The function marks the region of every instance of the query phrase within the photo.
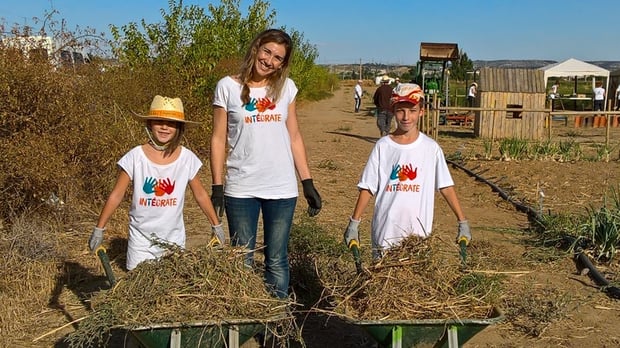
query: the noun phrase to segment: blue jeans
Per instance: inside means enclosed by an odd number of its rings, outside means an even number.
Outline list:
[[[225,207],[231,241],[232,246],[244,246],[250,250],[246,255],[245,260],[246,265],[253,267],[254,263],[254,250],[256,245],[258,221],[259,215],[262,209],[264,237],[264,250],[265,264],[264,279],[269,291],[279,298],[286,298],[288,294],[289,278],[288,244],[297,198],[280,199],[236,198],[225,196]]]

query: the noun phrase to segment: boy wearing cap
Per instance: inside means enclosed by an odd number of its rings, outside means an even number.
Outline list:
[[[432,230],[435,190],[439,190],[455,215],[458,222],[457,242],[464,238],[468,244],[471,239],[470,228],[460,206],[451,176],[446,163],[443,152],[438,143],[418,130],[418,120],[423,115],[424,95],[418,84],[402,83],[394,89],[390,102],[396,119],[397,129],[388,136],[379,139],[371,152],[358,184],[359,194],[354,210],[344,234],[345,243],[350,246],[353,240],[359,243],[358,228],[363,211],[373,196],[375,197],[375,207],[371,227],[373,258],[382,257],[383,251],[399,244],[402,240],[411,235],[428,237]]]
[[[89,240],[90,251],[94,251],[102,244],[106,225],[113,213],[122,201],[131,183],[133,193],[129,215],[129,233],[126,266],[127,270],[132,270],[140,263],[146,260],[159,258],[165,254],[166,248],[161,247],[161,242],[185,247],[186,237],[183,214],[184,199],[187,185],[191,188],[193,195],[202,211],[208,218],[212,226],[213,239],[211,243],[217,242],[223,246],[225,239],[225,234],[209,196],[202,184],[198,173],[203,163],[192,151],[181,145],[186,126],[198,123],[186,120],[181,99],[156,95],[153,100],[148,115],[133,114],[144,123],[149,140],[145,143],[134,147],[117,162],[119,172],[116,183],[103,208]]]

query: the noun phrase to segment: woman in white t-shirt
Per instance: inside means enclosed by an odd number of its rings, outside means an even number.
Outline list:
[[[163,256],[167,250],[164,244],[173,244],[184,249],[186,237],[183,214],[186,187],[189,185],[198,204],[211,223],[213,236],[222,246],[225,240],[225,233],[207,192],[201,183],[198,173],[202,163],[194,153],[180,144],[187,125],[196,123],[186,120],[181,99],[164,97],[158,95],[153,98],[149,112],[146,116],[135,114],[138,118],[145,121],[149,141],[132,149],[118,161],[119,172],[116,183],[105,204],[89,240],[89,247],[94,252],[102,243],[106,224],[122,201],[129,186],[133,181],[133,193],[129,215],[129,232],[126,268],[131,271],[141,262]]]
[[[262,212],[265,262],[264,278],[269,291],[281,299],[288,296],[289,277],[288,244],[298,193],[297,174],[301,180],[304,195],[308,203],[308,215],[315,216],[321,209],[321,198],[314,186],[307,161],[305,146],[298,125],[295,102],[297,88],[292,80],[288,78],[289,62],[293,46],[290,36],[281,30],[269,29],[259,34],[250,45],[238,75],[224,77],[217,83],[214,98],[213,127],[211,143],[212,202],[221,217],[225,208],[232,245],[245,246],[248,250],[245,261],[248,266],[253,266],[259,216]],[[224,167],[226,167],[224,184]]]

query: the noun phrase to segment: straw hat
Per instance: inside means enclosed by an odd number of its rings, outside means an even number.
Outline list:
[[[163,120],[179,122],[187,124],[199,124],[201,123],[186,120],[185,117],[183,105],[180,98],[172,98],[156,95],[151,104],[148,115],[143,115],[133,112],[134,115],[138,118],[145,121],[150,120]]]
[[[389,82],[390,80],[389,76],[387,75],[383,75],[381,81],[382,82]]]
[[[424,93],[418,84],[411,83],[402,83],[393,89],[392,95],[390,101],[391,106],[399,102],[408,102],[417,105],[420,101],[424,99]]]

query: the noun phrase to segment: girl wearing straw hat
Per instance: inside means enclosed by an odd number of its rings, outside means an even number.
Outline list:
[[[295,99],[298,90],[293,81],[288,78],[289,64],[293,46],[290,36],[281,30],[269,29],[259,34],[250,45],[238,75],[223,77],[217,84],[214,97],[213,131],[211,141],[212,200],[221,217],[225,208],[232,245],[246,246],[248,252],[245,259],[247,266],[253,266],[253,251],[256,245],[258,220],[262,211],[265,265],[264,278],[268,289],[277,297],[284,298],[288,296],[289,277],[288,242],[298,195],[297,175],[301,181],[310,217],[318,214],[321,208],[321,198],[313,184],[307,160],[304,142],[298,126]]]
[[[152,101],[148,115],[133,114],[136,118],[144,122],[149,140],[145,143],[134,147],[117,162],[119,172],[116,183],[103,208],[89,240],[89,248],[94,251],[102,243],[106,224],[123,199],[128,187],[133,181],[133,193],[129,215],[129,233],[126,268],[131,271],[142,261],[161,257],[167,251],[162,244],[174,244],[184,248],[186,237],[183,210],[186,188],[188,184],[198,204],[211,223],[213,234],[220,244],[224,243],[225,235],[209,196],[202,184],[198,174],[203,164],[194,153],[180,144],[187,126],[197,124],[186,120],[181,99],[156,95]]]

